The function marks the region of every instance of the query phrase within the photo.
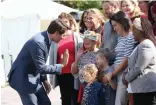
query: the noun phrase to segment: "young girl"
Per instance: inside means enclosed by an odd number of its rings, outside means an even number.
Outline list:
[[[80,48],[77,54],[77,56],[74,63],[72,64],[71,71],[74,77],[78,79],[77,81],[74,81],[75,87],[77,84],[77,92],[79,89],[79,95],[78,102],[81,102],[82,95],[80,94],[84,91],[81,90],[83,90],[82,85],[80,87],[79,83],[80,85],[79,79],[82,80],[81,82],[83,82],[83,80],[82,78],[78,76],[79,70],[83,68],[86,64],[94,64],[96,63],[96,59],[95,55],[96,55],[95,53],[97,52],[101,38],[100,39],[100,34],[98,34],[93,31],[87,31],[82,35],[84,39],[83,40],[83,48]]]
[[[81,105],[104,105],[104,96],[103,91],[102,84],[100,83],[96,80],[98,71],[97,66],[96,68],[95,64],[88,64],[84,66],[83,69],[80,70],[79,75],[83,77],[84,79],[84,84],[83,82],[84,88],[84,90],[82,100]]]

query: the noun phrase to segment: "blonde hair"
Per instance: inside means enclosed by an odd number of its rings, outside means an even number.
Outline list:
[[[127,0],[129,1],[134,5],[134,9],[133,13],[130,18],[132,18],[140,15],[140,8],[138,6],[138,1],[136,0]],[[122,3],[128,1],[126,0],[125,1],[121,1],[121,6],[122,8]]]
[[[103,26],[105,22],[104,19],[104,17],[100,10],[99,10],[96,8],[92,8],[87,10],[88,14],[91,13],[95,14],[98,18],[100,22],[100,26],[101,24]]]
[[[96,79],[97,77],[98,70],[95,64],[88,64],[86,65],[80,70],[79,75],[83,76],[83,77],[87,75],[91,75],[93,78],[91,79]]]
[[[85,31],[84,34],[87,32],[90,36],[96,36],[97,37],[96,44],[96,48],[99,48],[101,45],[101,35],[100,34],[95,32],[96,31]],[[91,38],[90,40],[92,40]],[[94,40],[93,39],[93,41],[94,41]]]

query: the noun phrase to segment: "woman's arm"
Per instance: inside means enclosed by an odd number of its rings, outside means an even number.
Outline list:
[[[83,48],[80,48],[77,53],[77,58],[76,56],[75,61],[72,65],[71,68],[71,72],[74,76],[74,74],[78,74],[79,70],[78,69],[78,65],[80,58],[84,51]]]
[[[127,68],[128,64],[128,58],[126,57],[124,57],[123,61],[116,67],[112,73],[113,78],[115,76],[119,73],[123,71]]]
[[[106,74],[107,79],[112,88],[115,89],[117,88],[117,83],[116,85],[115,81],[111,80],[114,79],[110,77],[112,77],[112,73],[107,73],[109,74]]]
[[[109,83],[113,89],[116,89],[117,88],[117,84],[111,79],[110,78]]]
[[[71,69],[71,73],[74,74],[78,73],[79,69],[78,71],[78,61],[80,60],[74,60],[76,61],[72,64]]]
[[[133,67],[129,69],[129,71],[125,76],[125,80],[129,83],[139,76],[141,73],[142,72],[146,69],[148,65],[151,61],[155,52],[155,50],[154,52],[155,48],[153,45],[153,48],[150,46],[146,44],[147,45],[143,44],[145,45],[139,46],[138,53],[138,57],[136,58],[136,62],[134,66]]]

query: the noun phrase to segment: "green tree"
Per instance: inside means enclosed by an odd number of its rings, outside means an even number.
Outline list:
[[[65,5],[69,7],[81,10],[85,10],[91,8],[97,8],[101,10],[102,5],[101,7],[101,1],[97,0],[99,1],[95,1],[91,0],[93,1],[89,0],[79,0],[75,1],[71,0],[67,1],[66,0],[60,1],[61,0],[56,0],[54,1]]]

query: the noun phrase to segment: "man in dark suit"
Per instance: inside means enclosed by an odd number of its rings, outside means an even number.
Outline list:
[[[42,32],[34,36],[25,43],[19,54],[14,62],[8,75],[9,81],[10,86],[18,92],[22,101],[23,105],[51,105],[51,103],[47,95],[46,91],[48,92],[50,91],[50,87],[47,81],[46,73],[47,74],[60,73],[63,67],[67,65],[69,54],[67,50],[66,51],[63,55],[62,64],[48,65],[46,65],[46,61],[48,56],[50,45],[53,42],[57,43],[64,37],[66,32],[69,28],[62,20],[58,19],[57,19],[53,21],[52,21],[49,26],[47,30],[47,31]],[[46,92],[44,89],[45,86]],[[51,49],[54,50],[56,49]],[[43,81],[43,86],[42,84]]]

